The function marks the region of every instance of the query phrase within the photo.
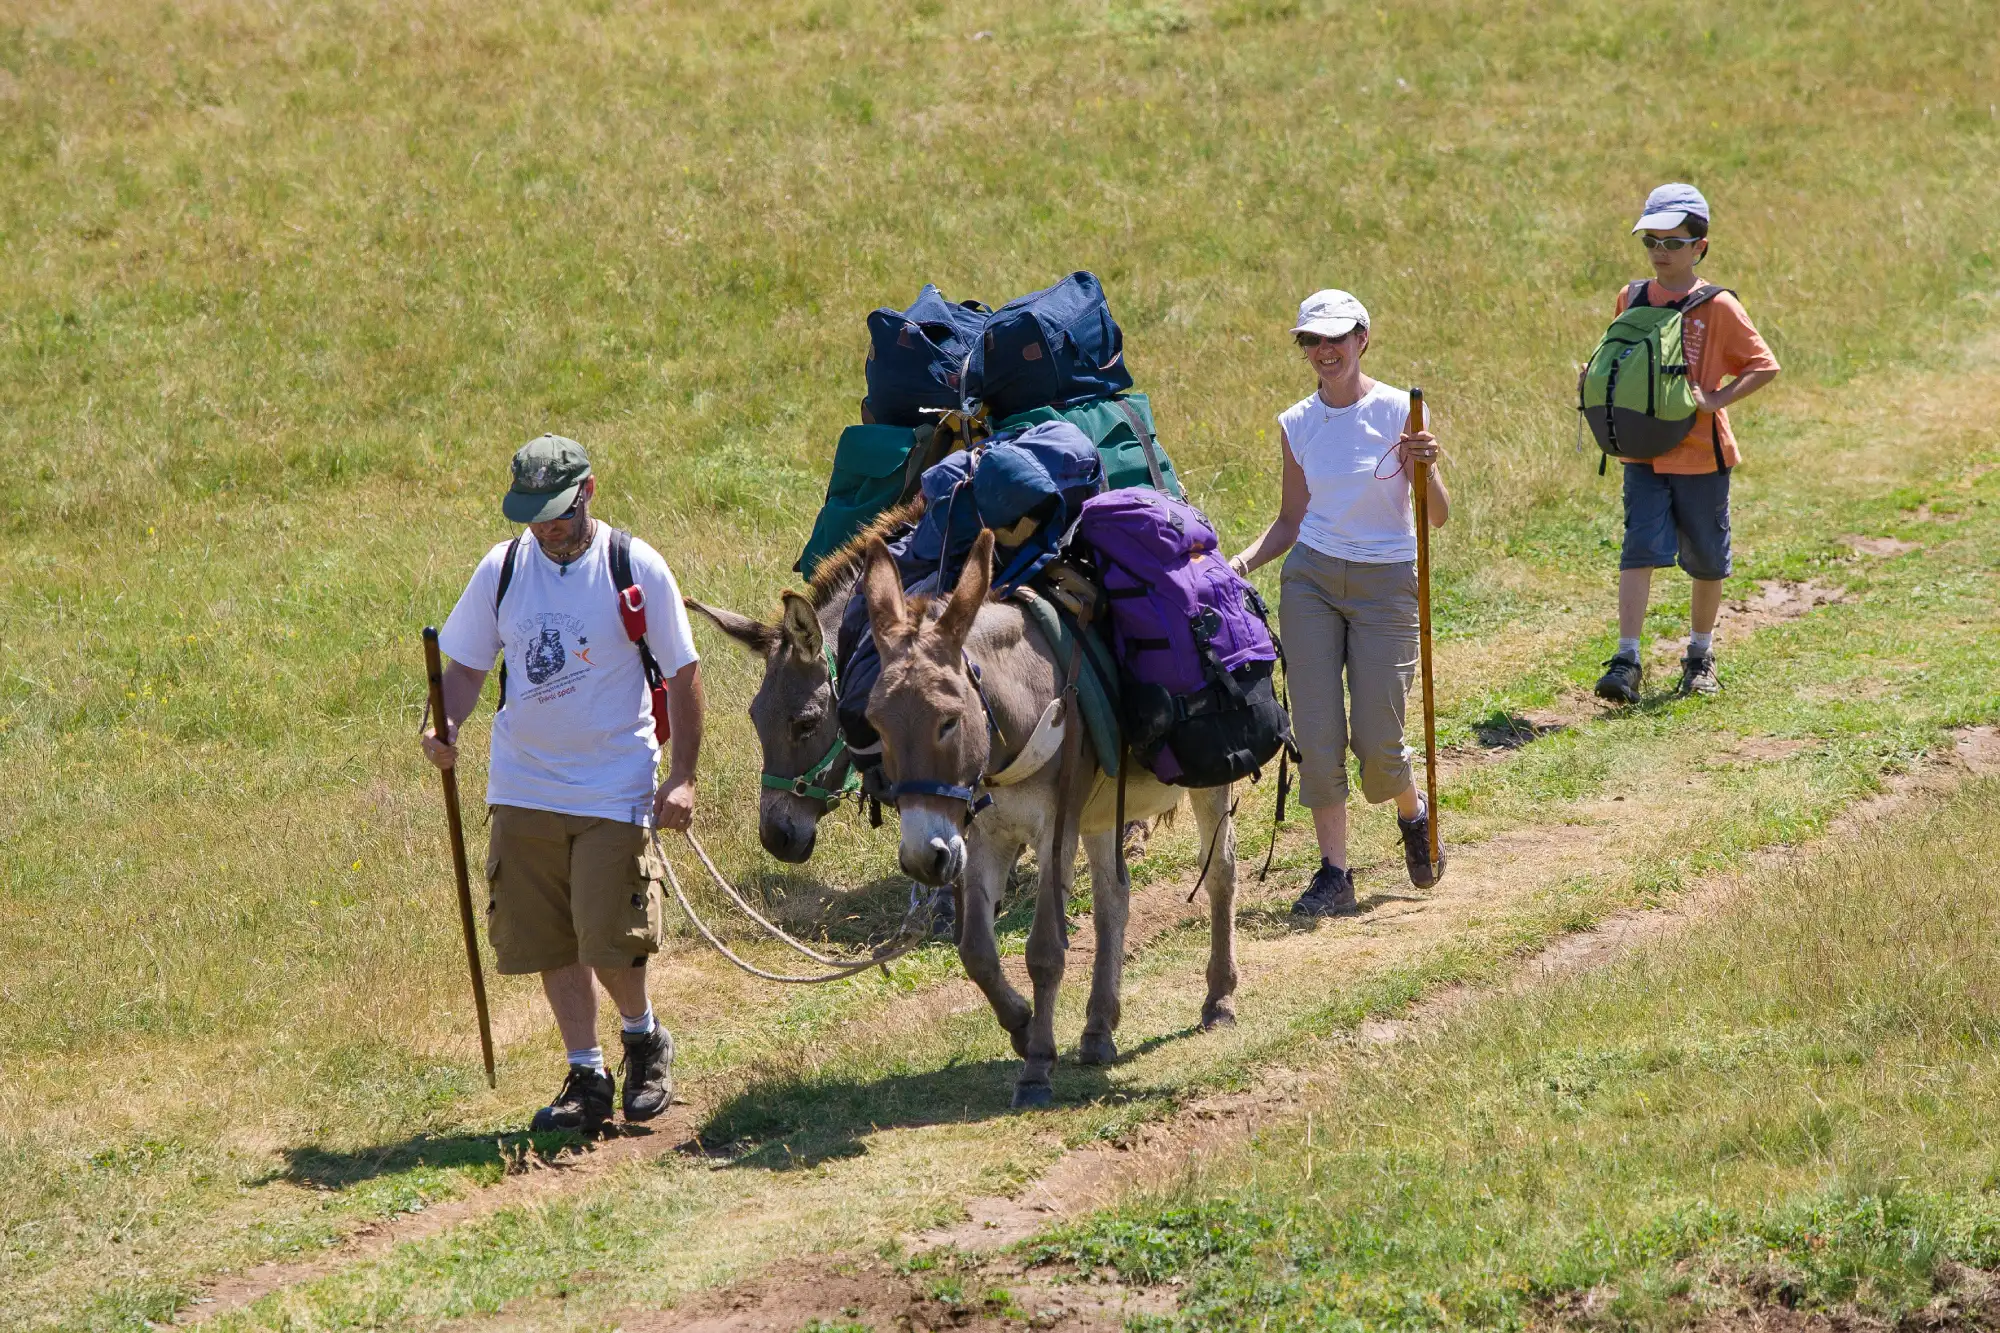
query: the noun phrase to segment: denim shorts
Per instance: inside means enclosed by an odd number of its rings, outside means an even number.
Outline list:
[[[1677,562],[1695,580],[1722,580],[1732,573],[1729,502],[1730,470],[1695,475],[1661,474],[1645,463],[1622,465],[1625,524],[1620,570],[1669,567]]]

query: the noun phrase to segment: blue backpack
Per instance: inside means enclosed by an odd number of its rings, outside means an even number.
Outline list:
[[[1133,381],[1123,362],[1122,332],[1110,313],[1101,284],[1095,275],[1080,270],[1051,287],[1010,301],[987,319],[982,334],[973,346],[962,384],[966,400],[984,402],[996,418],[1079,399],[1103,397],[1132,388]]]
[[[867,389],[866,406],[875,423],[913,428],[924,423],[924,409],[951,409],[961,405],[963,368],[991,313],[991,308],[977,301],[949,302],[935,285],[927,284],[909,309],[879,308],[866,317],[871,343],[865,367]]]
[[[994,530],[996,538],[996,569],[992,585],[1000,590],[1025,583],[1055,558],[1086,501],[1103,490],[1103,467],[1096,445],[1075,426],[1060,420],[1035,425],[1017,433],[993,438],[980,452],[971,479],[972,498],[982,525]]]

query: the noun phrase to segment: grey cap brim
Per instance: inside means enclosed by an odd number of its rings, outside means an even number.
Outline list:
[[[1361,320],[1347,317],[1310,320],[1296,326],[1290,331],[1294,334],[1308,332],[1335,338],[1343,337],[1357,327],[1366,327]]]
[[[581,477],[575,484],[561,491],[546,493],[528,493],[511,490],[502,498],[503,513],[509,521],[520,524],[530,524],[547,521],[556,517],[569,508],[585,479]]]
[[[1689,215],[1686,211],[1674,210],[1648,214],[1641,217],[1632,230],[1634,234],[1647,230],[1671,230],[1683,224]]]

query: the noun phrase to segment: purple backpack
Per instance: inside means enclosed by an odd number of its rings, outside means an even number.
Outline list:
[[[1104,593],[1114,655],[1120,666],[1121,720],[1131,751],[1162,781],[1193,787],[1220,786],[1256,772],[1291,741],[1287,714],[1274,693],[1272,674],[1281,651],[1267,624],[1268,610],[1253,587],[1229,568],[1212,526],[1194,506],[1147,488],[1125,488],[1093,497],[1083,504],[1073,537],[1073,550],[1091,564]]]

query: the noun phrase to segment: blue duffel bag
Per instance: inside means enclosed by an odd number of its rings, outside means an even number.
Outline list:
[[[992,311],[980,301],[949,302],[935,285],[927,284],[911,307],[904,311],[881,307],[866,317],[871,343],[865,367],[867,388],[866,407],[877,424],[911,427],[924,423],[923,409],[954,409],[961,405],[963,369]]]
[[[1122,332],[1109,311],[1101,283],[1093,273],[1079,271],[1046,289],[1013,300],[988,317],[964,373],[965,400],[985,402],[995,418],[1084,398],[1105,397],[1131,388],[1134,382],[1123,362]]]

